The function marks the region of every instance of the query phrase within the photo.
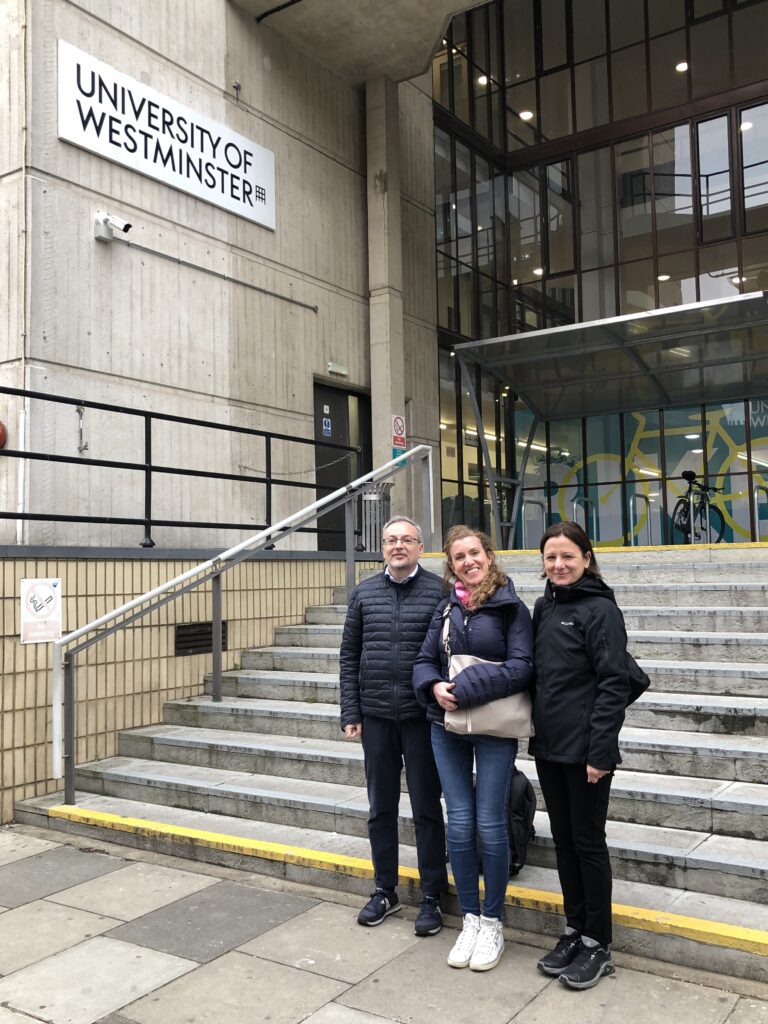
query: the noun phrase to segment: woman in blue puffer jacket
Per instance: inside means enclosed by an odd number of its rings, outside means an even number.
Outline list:
[[[516,594],[511,581],[497,565],[489,537],[466,526],[454,526],[445,537],[446,583],[454,583],[449,595],[436,610],[414,668],[413,687],[432,724],[432,745],[447,805],[447,833],[449,857],[464,919],[462,931],[448,957],[449,966],[484,971],[498,964],[504,948],[501,918],[509,872],[509,847],[506,811],[518,741],[485,735],[448,733],[443,724],[445,711],[477,706],[527,689],[533,678],[533,637],[530,613]],[[448,612],[450,649],[453,654],[468,654],[497,664],[468,666],[450,682],[443,636],[446,608]],[[479,888],[478,836],[482,855],[486,899],[481,912]]]

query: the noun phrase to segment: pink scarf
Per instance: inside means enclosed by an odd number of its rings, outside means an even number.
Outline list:
[[[465,608],[470,604],[470,593],[466,587],[462,582],[457,580],[457,581],[454,585],[454,590],[457,597]]]

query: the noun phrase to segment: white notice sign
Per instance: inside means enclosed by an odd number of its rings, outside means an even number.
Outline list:
[[[61,638],[62,630],[61,579],[22,579],[20,588],[21,600],[21,643],[29,643],[50,642]]]
[[[58,44],[58,138],[275,230],[275,178],[274,153],[226,127],[107,65],[61,39]]]

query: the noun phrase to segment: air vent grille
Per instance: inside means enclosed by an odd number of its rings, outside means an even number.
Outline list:
[[[182,656],[207,653],[212,652],[213,625],[211,621],[206,622],[188,623],[175,625],[174,650],[175,656]],[[228,650],[228,622],[222,622],[222,651]]]

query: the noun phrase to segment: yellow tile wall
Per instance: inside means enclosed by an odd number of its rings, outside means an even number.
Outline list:
[[[63,789],[63,781],[52,778],[51,755],[52,723],[51,644],[19,644],[21,578],[62,578],[64,632],[72,631],[194,566],[194,562],[141,559],[135,561],[47,559],[0,559],[2,640],[0,646],[0,824],[13,820],[15,801]],[[77,674],[77,763],[115,755],[119,730],[162,722],[163,702],[202,694],[204,674],[211,669],[211,654],[182,657],[173,656],[173,627],[177,624],[211,619],[211,585],[185,595],[79,655]],[[276,626],[303,622],[305,606],[330,602],[333,588],[344,584],[343,561],[244,561],[222,576],[223,617],[228,623],[228,651],[223,653],[223,669],[235,668],[242,649],[271,645]]]

